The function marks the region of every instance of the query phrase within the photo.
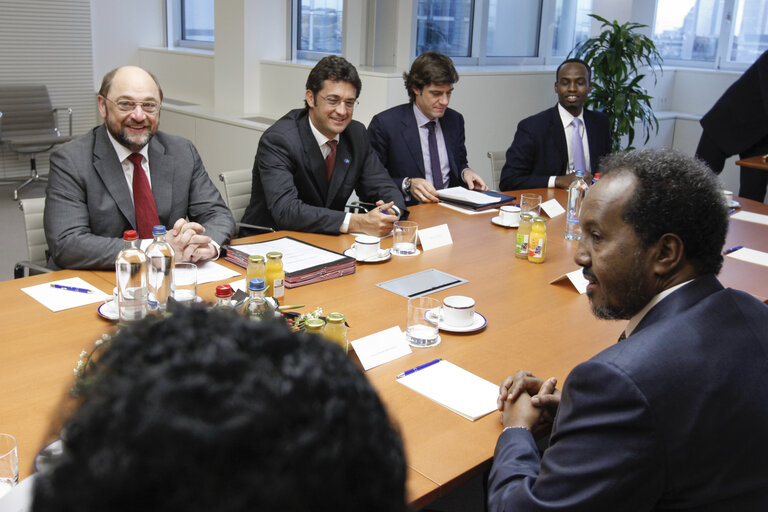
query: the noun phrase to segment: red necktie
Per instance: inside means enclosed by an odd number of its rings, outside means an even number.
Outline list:
[[[336,150],[338,141],[332,139],[327,141],[326,143],[330,148],[331,150],[325,160],[326,169],[327,173],[327,178],[329,182],[330,180],[335,166],[336,154]]]
[[[154,226],[160,224],[158,215],[153,195],[147,178],[142,166],[142,155],[138,153],[132,153],[128,158],[133,165],[134,169],[132,184],[133,184],[133,192],[136,223],[139,238],[144,239],[149,239],[153,237],[152,232]]]

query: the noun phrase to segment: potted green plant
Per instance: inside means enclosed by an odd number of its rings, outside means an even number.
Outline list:
[[[658,121],[649,102],[652,98],[640,83],[646,75],[640,72],[647,66],[656,81],[656,70],[662,71],[661,64],[663,60],[652,40],[636,30],[648,26],[631,22],[620,24],[616,21],[611,22],[595,14],[589,15],[601,22],[604,29],[597,37],[590,38],[578,44],[571,55],[582,59],[590,65],[592,76],[592,93],[586,102],[587,106],[604,113],[609,117],[613,152],[634,149],[632,145],[635,137],[635,124],[639,122],[645,134],[645,144],[650,138],[651,130],[658,132]],[[627,135],[628,144],[626,148],[621,148],[621,137]]]

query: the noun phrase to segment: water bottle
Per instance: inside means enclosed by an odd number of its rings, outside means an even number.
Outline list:
[[[243,304],[240,311],[243,316],[254,321],[260,321],[270,319],[273,315],[273,311],[271,307],[266,301],[264,297],[264,292],[266,287],[263,279],[259,278],[254,278],[249,281],[248,289],[249,291],[249,296]]]
[[[120,322],[134,322],[142,319],[146,316],[148,309],[148,295],[147,258],[145,254],[139,247],[139,239],[135,230],[124,231],[124,247],[117,256],[115,265],[118,296],[117,295],[119,316]]]
[[[234,295],[234,291],[229,284],[224,284],[216,287],[215,296],[217,300],[216,305],[215,303],[212,308],[229,310],[234,310],[234,305],[232,301],[232,296]]]
[[[171,245],[165,240],[166,234],[166,226],[158,225],[153,227],[153,234],[154,240],[145,250],[148,262],[148,289],[149,293],[148,304],[150,311],[156,311],[163,312],[166,310],[167,302],[171,292],[172,272],[174,264],[174,251]]]
[[[580,240],[581,236],[581,230],[579,222],[579,216],[582,203],[588,188],[588,186],[584,178],[585,174],[584,170],[577,170],[575,174],[576,178],[571,183],[568,190],[567,221],[565,231],[565,239],[570,240]]]

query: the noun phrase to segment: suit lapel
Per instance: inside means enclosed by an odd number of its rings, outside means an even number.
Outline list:
[[[401,120],[403,127],[401,134],[404,143],[408,149],[420,173],[420,178],[425,178],[425,172],[423,155],[421,145],[421,141],[418,127],[416,123],[416,119],[412,109],[412,105],[408,104],[404,110],[403,115]]]
[[[327,196],[325,200],[325,206],[330,208],[342,185],[346,180],[350,167],[352,156],[349,149],[350,145],[342,132],[337,149],[336,159],[333,173],[328,188]]]
[[[326,175],[326,170],[323,156],[312,131],[309,124],[309,114],[308,113],[300,118],[297,123],[304,155],[304,166],[320,197],[323,203],[327,203],[328,191],[328,181]]]
[[[154,137],[150,142],[148,150],[151,181],[151,187],[159,218],[162,224],[168,225],[176,220],[170,218],[172,204],[173,186],[175,171],[175,164],[174,159],[166,155],[164,146]]]
[[[568,171],[568,154],[567,145],[563,123],[556,105],[552,110],[552,116],[550,120],[550,132],[554,146],[560,159],[561,165],[558,174],[563,175]]]
[[[135,212],[132,199],[132,193],[129,189],[123,169],[106,131],[106,127],[103,125],[96,130],[93,152],[93,165],[97,174],[123,215],[129,222],[134,229],[136,229]]]
[[[459,171],[456,166],[453,150],[456,144],[453,138],[457,130],[452,122],[451,117],[446,109],[446,113],[440,120],[440,125],[446,148],[450,172],[449,181],[453,181],[451,178],[458,175]]]

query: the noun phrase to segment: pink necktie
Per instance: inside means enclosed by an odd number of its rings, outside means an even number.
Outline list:
[[[326,144],[330,147],[331,150],[325,160],[326,169],[327,173],[327,177],[328,181],[330,181],[335,165],[337,145],[338,141],[331,139],[333,140],[328,140]]]
[[[133,153],[128,158],[133,165],[134,169],[132,184],[133,184],[133,192],[136,223],[138,234],[141,239],[149,239],[153,238],[152,231],[154,226],[160,224],[158,215],[153,195],[147,178],[142,166],[142,155],[138,153]]]
[[[574,171],[581,170],[586,172],[586,167],[584,151],[580,130],[581,120],[578,118],[574,118],[572,122],[573,127],[572,140],[572,147]]]

